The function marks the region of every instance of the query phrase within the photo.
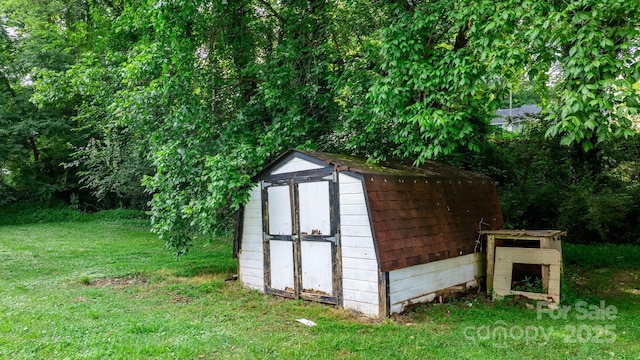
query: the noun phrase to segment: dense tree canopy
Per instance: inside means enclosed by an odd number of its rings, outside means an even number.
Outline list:
[[[93,0],[63,0],[43,1],[9,0],[0,4],[0,120],[2,124],[0,158],[5,182],[33,184],[36,178],[54,179],[50,193],[81,192],[84,185],[103,203],[128,205],[144,203],[149,195],[154,228],[177,252],[185,252],[194,234],[215,232],[246,199],[251,176],[276,155],[291,147],[347,152],[372,158],[401,157],[420,163],[426,159],[482,151],[490,133],[489,122],[506,93],[533,84],[545,110],[545,134],[589,152],[602,143],[634,134],[631,126],[638,115],[640,5],[637,0],[509,1],[331,0]],[[80,182],[67,180],[80,175]]]

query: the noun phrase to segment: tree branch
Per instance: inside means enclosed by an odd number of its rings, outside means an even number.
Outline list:
[[[264,0],[258,0],[258,2],[265,6],[270,13],[277,19],[278,19],[283,26],[286,25],[286,21],[285,20],[272,6],[268,1]]]
[[[0,81],[6,88],[14,99],[15,98],[17,97],[17,93],[15,91],[12,87],[9,81],[4,73],[0,71]]]

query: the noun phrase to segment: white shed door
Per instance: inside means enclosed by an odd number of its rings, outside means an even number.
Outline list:
[[[289,297],[302,298],[331,303],[340,303],[341,285],[338,281],[341,268],[336,263],[338,249],[336,204],[336,185],[330,175],[329,178],[284,179],[266,183],[263,192],[265,203],[266,218],[264,251],[268,262],[265,267],[265,288],[267,292]]]
[[[269,236],[268,240],[269,262],[270,266],[269,273],[270,283],[266,285],[272,289],[278,291],[281,295],[295,297],[294,261],[293,220],[291,205],[291,190],[289,185],[285,183],[284,185],[276,185],[267,187],[267,198],[268,232]]]
[[[327,296],[333,296],[333,277],[332,242],[326,239],[332,235],[331,227],[330,186],[330,181],[315,181],[317,182],[298,183],[299,226],[301,243],[302,293],[321,294]]]

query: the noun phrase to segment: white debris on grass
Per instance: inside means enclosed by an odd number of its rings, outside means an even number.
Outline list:
[[[312,321],[307,319],[301,318],[302,319],[297,319],[297,321],[305,325],[310,326],[314,326],[318,325],[316,323]]]

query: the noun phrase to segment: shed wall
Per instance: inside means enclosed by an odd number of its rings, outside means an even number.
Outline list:
[[[343,292],[343,307],[347,309],[353,309],[374,317],[380,316],[379,295],[379,270],[364,192],[363,183],[360,179],[341,173],[339,175],[341,240],[342,258]]]
[[[295,157],[290,160],[286,162],[279,166],[271,172],[272,175],[288,173],[291,173],[299,171],[311,170],[316,169],[320,169],[324,167],[315,163],[296,157]]]
[[[478,286],[479,277],[484,276],[485,268],[484,253],[475,253],[466,255],[391,271],[389,273],[389,283],[390,313],[400,313],[409,305],[416,303],[432,301],[438,291],[457,285]]]
[[[243,285],[257,290],[264,291],[264,272],[263,249],[262,226],[262,215],[261,192],[260,186],[256,184],[250,193],[250,201],[245,205],[242,233],[242,243],[241,248],[238,254],[238,272],[239,279]]]

